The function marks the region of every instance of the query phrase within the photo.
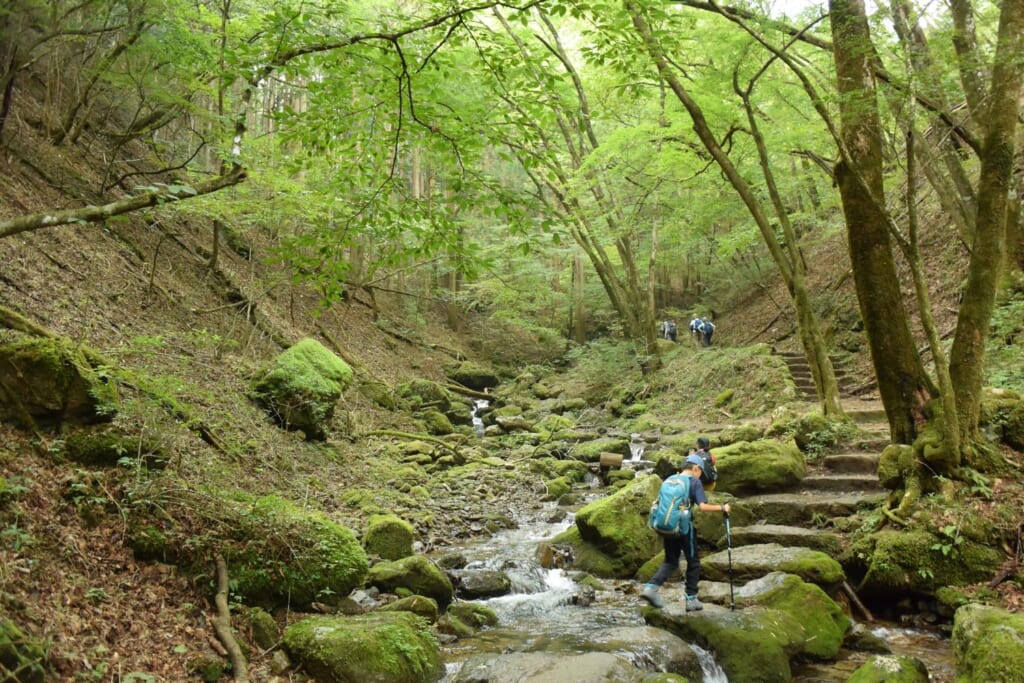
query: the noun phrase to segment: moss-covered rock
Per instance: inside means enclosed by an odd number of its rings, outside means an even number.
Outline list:
[[[431,623],[436,623],[440,615],[439,607],[437,603],[434,599],[421,595],[411,595],[387,604],[380,608],[381,611],[401,611],[410,612],[419,616]]]
[[[455,616],[464,622],[471,625],[475,628],[480,628],[498,625],[498,617],[494,610],[479,603],[458,601],[448,606],[447,613],[450,615]]]
[[[915,657],[899,655],[875,655],[855,670],[845,683],[927,683],[930,679],[927,669],[923,663]]]
[[[88,466],[109,467],[116,466],[125,460],[133,462],[140,461],[142,465],[149,468],[160,469],[167,464],[167,456],[162,451],[159,445],[143,435],[132,435],[105,426],[97,428],[77,430],[68,434],[64,441],[63,455],[69,460]]]
[[[373,681],[377,683],[431,683],[440,679],[443,669],[439,647],[425,620],[409,612],[395,611],[345,617],[315,617],[298,622],[285,631],[284,642],[288,654],[320,683],[353,683],[357,681]]]
[[[706,611],[687,613],[681,610],[645,608],[643,613],[646,623],[673,632],[688,642],[695,643],[714,652],[716,659],[722,667],[730,683],[789,683],[792,679],[790,660],[801,655],[805,643],[806,635],[798,618],[778,610],[758,607],[735,611]]]
[[[977,604],[970,604],[958,609],[955,615],[952,639],[957,666],[957,683],[976,683],[1002,681],[1018,681],[1024,671],[1024,615],[1011,613],[1001,609]]]
[[[304,339],[277,356],[252,382],[251,394],[284,428],[300,430],[310,439],[323,439],[343,391],[353,380],[353,371],[344,361],[313,339]]]
[[[784,443],[768,439],[751,442],[740,441],[714,450],[717,461],[718,477],[716,490],[735,494],[766,491],[775,492],[796,486],[806,475],[806,465],[802,454],[794,442]]]
[[[913,446],[904,444],[890,444],[883,449],[880,456],[877,474],[882,486],[893,491],[902,487],[905,477],[915,469],[915,458]]]
[[[221,491],[199,491],[184,488],[173,491],[188,518],[177,520],[169,517],[175,508],[162,508],[147,514],[145,505],[133,506],[128,522],[128,543],[141,559],[157,559],[178,564],[188,573],[208,575],[213,554],[220,551],[225,558],[234,592],[251,604],[268,606],[289,605],[302,609],[315,600],[326,601],[333,595],[344,596],[363,583],[368,567],[366,554],[353,532],[318,511],[306,509],[278,496],[255,498],[244,495],[230,496]],[[198,521],[206,523],[200,535],[191,531]]]
[[[739,605],[759,605],[788,613],[798,620],[805,634],[805,643],[801,653],[812,659],[827,660],[835,657],[843,643],[845,635],[851,624],[843,609],[816,584],[805,582],[796,575],[779,572],[773,572],[761,578],[747,583],[736,592],[736,600]]]
[[[358,388],[359,392],[365,397],[377,405],[388,410],[395,410],[398,406],[398,400],[393,389],[388,384],[378,381],[363,381]]]
[[[842,558],[852,577],[862,576],[857,591],[871,597],[884,597],[915,592],[931,595],[944,586],[966,585],[990,578],[1003,560],[1003,554],[996,549],[969,541],[957,543],[922,530],[884,530],[859,539]],[[949,545],[948,552],[942,552],[945,545]]]
[[[435,409],[425,409],[417,415],[422,422],[427,433],[434,435],[445,435],[453,433],[454,428],[450,419],[443,413]]]
[[[500,379],[496,372],[477,363],[469,361],[464,361],[452,367],[447,368],[445,372],[450,380],[475,391],[481,391],[498,386]]]
[[[616,575],[620,578],[631,577],[638,568],[661,548],[660,538],[646,526],[651,503],[656,497],[662,480],[658,476],[647,475],[636,479],[614,494],[589,504],[577,512],[575,521],[582,541],[602,553],[614,558],[625,573]]]
[[[605,452],[619,454],[625,457],[629,456],[629,444],[628,439],[623,438],[605,437],[577,444],[571,451],[571,457],[576,460],[589,463],[599,462],[601,454]]]
[[[836,446],[842,433],[842,424],[828,418],[818,411],[813,411],[799,417],[796,421],[794,427],[793,438],[798,448],[805,453],[817,454],[829,448]]]
[[[371,518],[363,538],[363,546],[369,555],[375,555],[384,560],[392,561],[411,556],[413,552],[414,529],[412,524],[394,515],[378,515]]]
[[[5,329],[0,336],[0,384],[7,390],[0,394],[0,419],[7,420],[23,428],[38,426],[49,428],[70,424],[90,424],[110,420],[116,412],[118,398],[116,386],[91,367],[82,350],[74,346],[66,339],[32,337]]]
[[[451,602],[455,592],[452,583],[443,571],[426,557],[421,555],[415,555],[391,562],[383,562],[372,567],[367,577],[367,584],[386,592],[423,595],[434,599],[443,610]]]
[[[47,676],[46,663],[47,652],[41,642],[25,634],[19,627],[9,620],[0,618],[0,681],[16,681],[20,683],[43,683]]]
[[[565,477],[558,477],[545,482],[546,491],[541,500],[550,501],[557,500],[571,490],[572,486],[571,482]]]
[[[258,607],[250,610],[249,615],[250,626],[253,638],[253,642],[263,650],[268,650],[275,646],[280,640],[280,630],[275,620],[271,614],[264,610]]]
[[[451,395],[447,389],[439,383],[423,379],[418,379],[398,385],[395,390],[399,396],[407,401],[413,410],[419,410],[427,407],[431,407],[441,412],[447,412],[451,407],[452,402]]]

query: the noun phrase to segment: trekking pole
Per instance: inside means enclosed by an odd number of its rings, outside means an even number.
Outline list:
[[[728,575],[730,590],[730,610],[734,612],[735,608],[731,553],[731,540],[730,517],[727,512],[723,512],[724,517],[727,545],[728,567]]]

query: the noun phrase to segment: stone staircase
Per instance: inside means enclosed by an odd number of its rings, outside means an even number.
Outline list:
[[[887,494],[880,484],[876,473],[881,451],[889,442],[887,421],[878,401],[844,400],[848,415],[863,429],[861,434],[847,443],[843,451],[823,457],[808,465],[808,474],[793,491],[738,497],[736,503],[750,509],[754,523],[731,528],[732,560],[735,566],[738,555],[749,551],[769,554],[791,548],[804,548],[821,551],[833,557],[839,556],[842,546],[841,536],[825,524],[829,519],[849,516],[864,508],[883,502]],[[726,539],[723,535],[717,546],[722,550],[702,559],[702,564],[710,569],[707,574],[721,576],[727,569]],[[719,586],[709,592],[709,597],[721,590]],[[761,546],[763,550],[757,552],[752,546]]]
[[[775,354],[785,362],[795,385],[798,398],[810,401],[817,401],[817,395],[810,367],[803,352],[775,351]],[[842,361],[832,356],[833,366],[841,395],[850,397],[854,388],[854,382],[847,370],[842,365]]]

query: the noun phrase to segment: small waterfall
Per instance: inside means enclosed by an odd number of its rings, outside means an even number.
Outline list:
[[[490,406],[490,401],[483,399],[476,399],[473,404],[473,408],[471,412],[472,423],[474,432],[480,437],[484,437],[485,429],[484,424],[482,419],[479,415],[480,411]]]
[[[645,452],[645,444],[640,434],[638,433],[632,433],[630,436],[629,448],[631,456],[630,461],[633,462],[640,462]]]

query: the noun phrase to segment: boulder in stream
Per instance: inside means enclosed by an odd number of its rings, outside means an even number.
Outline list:
[[[288,654],[316,680],[323,682],[372,681],[379,683],[432,683],[441,677],[443,669],[438,643],[425,620],[409,612],[396,611],[341,617],[313,617],[296,623],[287,629],[284,636],[284,644]]]
[[[927,683],[930,679],[927,669],[921,661],[913,657],[893,655],[875,655],[855,670],[853,674],[847,679],[846,683]]]

